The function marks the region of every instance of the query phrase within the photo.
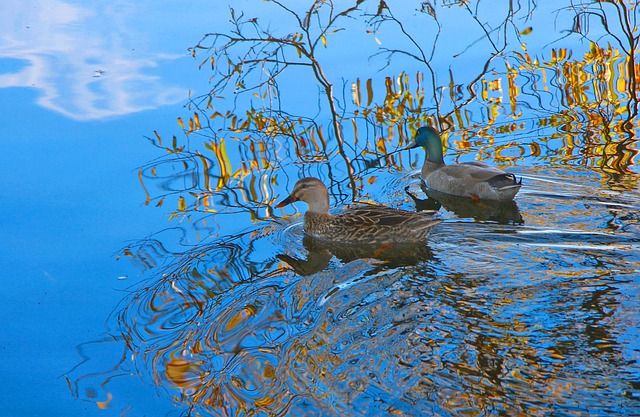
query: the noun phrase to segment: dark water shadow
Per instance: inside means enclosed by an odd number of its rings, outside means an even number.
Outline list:
[[[455,196],[429,189],[421,182],[421,188],[428,198],[421,199],[412,193],[408,186],[404,189],[414,202],[417,211],[445,209],[455,214],[460,218],[470,218],[480,222],[494,222],[500,224],[511,224],[520,225],[524,224],[524,220],[515,201],[503,201],[481,200],[477,201],[470,198]]]
[[[298,275],[307,276],[321,271],[329,266],[331,260],[334,256],[345,264],[358,259],[376,259],[383,262],[370,273],[376,273],[388,269],[392,269],[404,266],[412,266],[433,258],[431,251],[425,242],[395,243],[383,245],[377,244],[348,244],[323,241],[310,236],[306,235],[302,238],[302,243],[307,252],[307,257],[303,260],[286,254],[278,254],[277,258],[287,263]]]

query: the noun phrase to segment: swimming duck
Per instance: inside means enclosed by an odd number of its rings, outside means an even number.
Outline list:
[[[514,175],[480,162],[468,162],[451,165],[446,165],[443,160],[442,142],[439,134],[434,128],[427,126],[418,129],[413,142],[405,149],[412,149],[420,146],[424,148],[426,152],[425,161],[421,171],[421,176],[428,188],[444,193],[459,196],[472,198],[476,200],[494,200],[507,201],[513,199],[521,187],[521,180],[517,181]]]
[[[314,177],[307,177],[299,180],[295,185],[291,194],[285,199],[276,205],[276,209],[298,201],[303,201],[309,206],[304,216],[304,232],[315,238],[332,242],[370,244],[379,244],[424,241],[431,228],[442,221],[423,214],[381,206],[356,206],[347,208],[344,212],[333,215],[329,213],[329,194],[327,189],[321,181]]]

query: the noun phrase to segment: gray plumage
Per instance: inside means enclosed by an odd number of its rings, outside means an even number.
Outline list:
[[[407,149],[422,147],[426,150],[425,161],[421,171],[421,176],[428,188],[444,193],[476,199],[495,200],[505,201],[512,200],[521,187],[521,181],[517,181],[516,176],[481,162],[470,162],[448,165],[444,164],[441,138],[437,131],[431,127],[420,127],[416,133],[413,143],[409,145]]]

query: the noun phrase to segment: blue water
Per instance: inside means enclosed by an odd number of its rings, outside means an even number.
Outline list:
[[[184,76],[198,72],[185,49],[207,29],[204,20],[195,25],[187,16],[175,13],[175,5],[158,9],[151,1],[127,7],[113,3],[106,7],[78,2],[26,2],[5,2],[1,5],[3,41],[0,51],[0,101],[2,110],[0,136],[3,149],[0,159],[3,186],[0,195],[0,253],[3,289],[0,299],[0,317],[4,318],[0,346],[3,353],[0,416],[36,416],[105,415],[94,403],[76,400],[64,375],[84,360],[77,347],[88,342],[105,339],[105,320],[121,298],[123,290],[140,278],[140,270],[127,261],[115,261],[125,243],[150,234],[166,225],[166,213],[143,206],[144,197],[135,170],[153,156],[146,137],[155,129],[174,128],[176,115],[194,83],[186,83]],[[157,397],[152,386],[137,379],[125,379],[118,396],[124,404],[136,404],[135,413],[159,416],[172,409],[169,402]],[[102,345],[95,349],[86,348],[109,364],[122,353],[122,348]],[[180,36],[174,36],[167,27],[180,24]],[[127,74],[135,80],[127,85],[116,78]],[[94,77],[97,69],[105,69],[101,78]],[[203,7],[193,1],[191,7]]]
[[[158,415],[185,413],[192,407],[203,415],[224,415],[243,410],[299,415],[462,415],[544,415],[635,414],[639,407],[639,214],[638,169],[632,163],[626,176],[604,175],[592,161],[580,159],[584,144],[578,144],[574,159],[563,160],[554,152],[564,141],[554,137],[541,157],[530,153],[528,145],[549,131],[529,124],[527,132],[458,150],[453,149],[458,136],[450,136],[448,158],[467,160],[517,138],[525,156],[509,167],[525,184],[512,207],[442,206],[437,215],[446,221],[435,229],[427,246],[391,260],[334,247],[329,250],[304,246],[299,214],[303,205],[270,211],[267,202],[286,196],[299,176],[312,173],[333,184],[332,206],[350,201],[339,158],[330,174],[324,164],[299,164],[289,145],[266,152],[276,164],[241,183],[214,196],[221,214],[169,217],[177,204],[172,196],[158,209],[158,195],[202,180],[182,173],[180,164],[148,140],[156,130],[166,140],[174,135],[185,141],[175,118],[193,114],[183,107],[188,97],[206,93],[208,75],[186,51],[205,34],[224,25],[229,8],[203,1],[175,4],[147,2],[94,5],[62,1],[6,3],[0,6],[3,40],[0,49],[1,156],[0,241],[2,348],[0,411],[1,416]],[[402,152],[396,165],[364,168],[361,198],[413,210],[416,204],[403,191],[407,186],[420,198],[426,197],[415,175],[421,151]],[[334,77],[383,77],[394,72],[368,74],[369,61],[341,68],[350,51],[336,47],[337,55],[325,54]],[[147,207],[137,171],[163,156],[163,181],[144,178],[154,202]],[[472,74],[484,61],[437,61],[436,70],[446,80],[448,68],[468,65]],[[248,151],[246,141],[228,140],[229,159],[234,168]],[[237,9],[252,4],[255,16],[271,17],[267,3],[235,2]],[[316,88],[307,88],[289,103],[303,107]],[[283,261],[282,255],[308,261],[303,271]],[[401,11],[402,19],[418,19],[412,7]],[[502,156],[519,156],[518,147],[510,147]],[[409,72],[420,66],[411,62],[398,66]],[[432,36],[433,27],[423,26],[421,37]],[[281,92],[296,92],[300,85],[288,84]],[[542,48],[546,44],[536,37],[529,46]],[[456,52],[465,50],[448,34]],[[443,25],[456,22],[441,12]],[[484,55],[471,48],[466,58]],[[363,34],[367,47],[378,45]]]

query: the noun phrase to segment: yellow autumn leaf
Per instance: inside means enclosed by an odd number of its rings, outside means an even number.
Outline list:
[[[533,30],[532,27],[527,27],[527,28],[520,32],[519,34],[524,36],[530,34],[532,31]]]
[[[376,147],[378,151],[382,154],[388,154],[387,150],[386,149],[386,143],[383,137],[380,137],[376,142]]]
[[[184,389],[197,386],[199,381],[199,375],[200,371],[198,364],[190,362],[182,358],[172,358],[165,366],[165,373],[167,377],[176,387]]]
[[[327,143],[323,133],[322,126],[323,125],[319,125],[317,128],[317,130],[318,136],[321,141],[323,145],[323,147],[326,147],[326,143]]]
[[[157,131],[154,131],[154,135],[155,135],[158,141],[158,146],[162,146],[162,141],[161,137]]]
[[[368,107],[371,103],[373,99],[373,95],[372,80],[370,79],[368,79],[366,83],[367,87],[367,105]]]
[[[209,163],[208,159],[198,152],[195,154],[199,157],[202,164],[202,169],[204,173],[208,173],[210,169]],[[204,183],[203,185],[205,190],[211,191],[210,184],[210,179],[209,175],[203,175]]]
[[[482,80],[481,96],[484,101],[487,101],[488,99],[488,94],[487,85],[485,80]]]
[[[196,130],[202,129],[201,128],[201,127],[199,119],[199,114],[194,112],[194,126]]]

